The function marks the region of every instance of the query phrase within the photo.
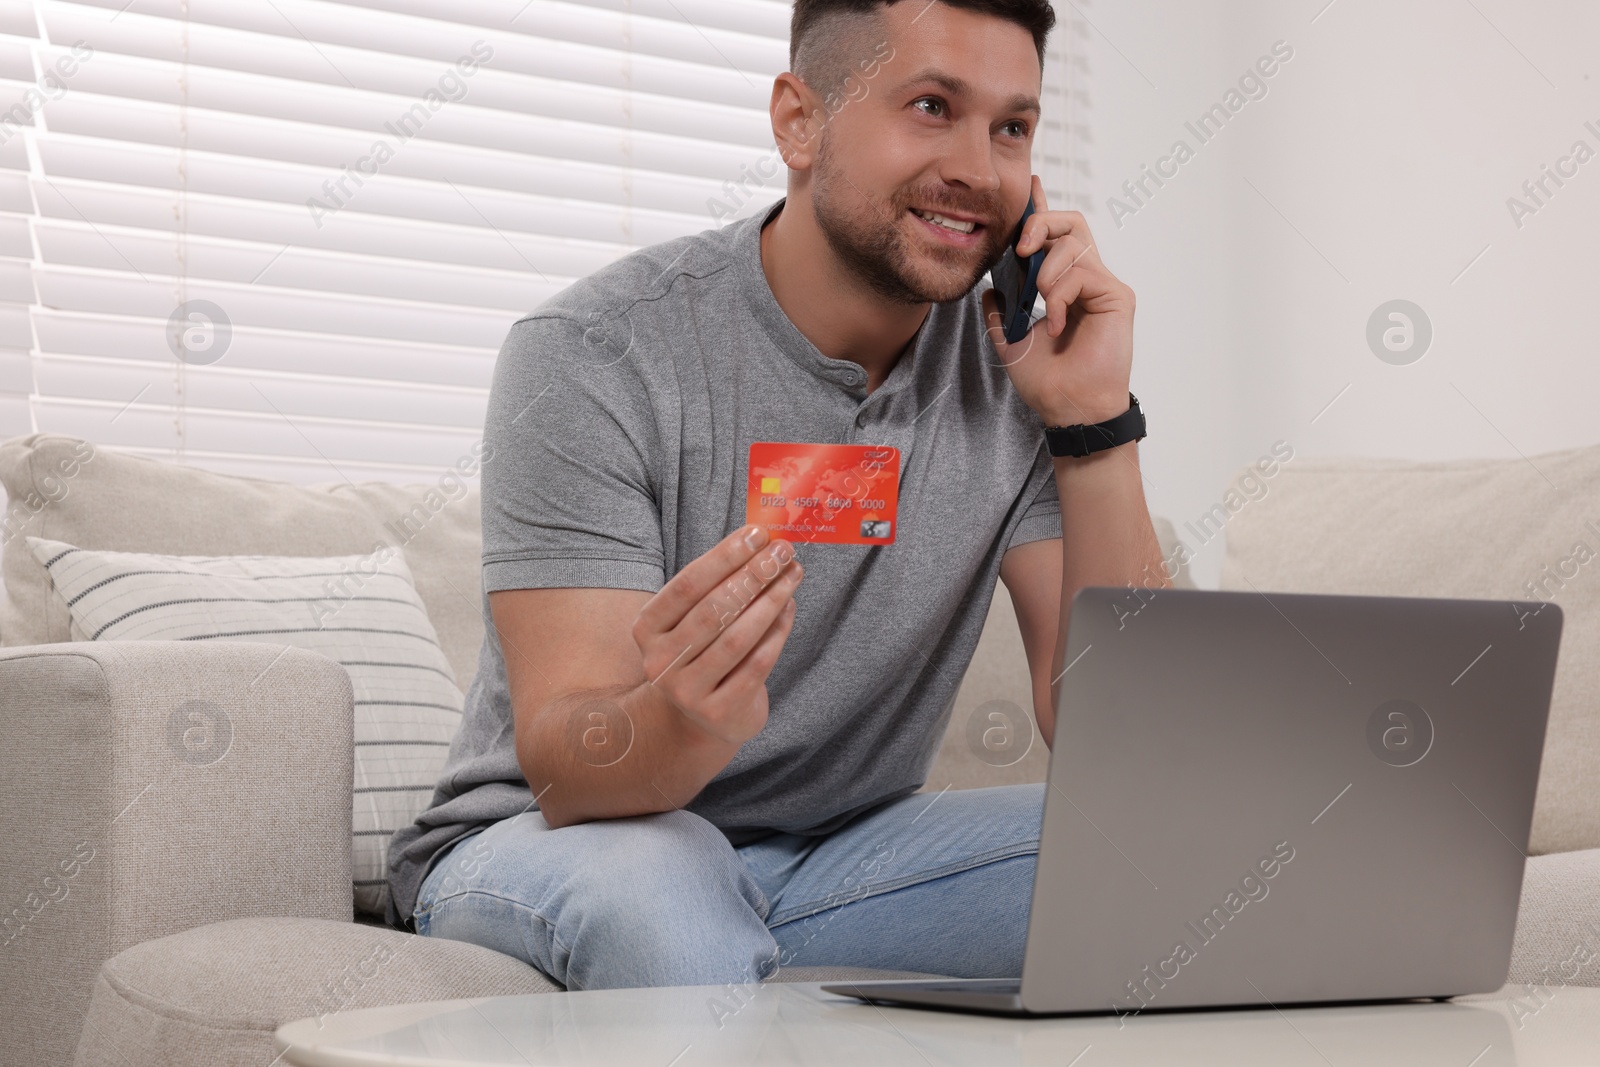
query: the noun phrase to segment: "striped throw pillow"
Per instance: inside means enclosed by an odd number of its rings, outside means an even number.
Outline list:
[[[369,555],[319,558],[262,556],[195,557],[92,550],[30,536],[26,540],[69,609],[74,640],[224,640],[289,645],[317,652],[341,663],[351,676],[354,699],[353,871],[355,908],[382,917],[388,895],[386,855],[390,836],[427,808],[462,714],[463,700],[399,549],[384,546]]]

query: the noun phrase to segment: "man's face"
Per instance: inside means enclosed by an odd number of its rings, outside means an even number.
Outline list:
[[[1031,145],[1038,118],[1039,62],[1031,35],[1021,26],[990,16],[920,0],[904,0],[880,11],[881,32],[895,51],[867,84],[866,94],[847,101],[823,131],[812,171],[812,209],[831,248],[862,280],[887,299],[910,304],[952,301],[969,292],[1004,252],[1031,190]],[[929,219],[942,214],[955,228]],[[861,42],[868,54],[878,41]]]

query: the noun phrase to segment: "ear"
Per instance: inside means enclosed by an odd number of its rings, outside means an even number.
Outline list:
[[[829,115],[813,91],[797,76],[790,71],[778,75],[774,83],[770,107],[770,112],[774,136],[780,156],[791,170],[808,171],[815,158],[820,135]]]

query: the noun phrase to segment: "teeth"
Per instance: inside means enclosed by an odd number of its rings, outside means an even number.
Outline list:
[[[959,233],[970,234],[975,230],[976,224],[972,222],[964,222],[953,220],[941,215],[924,211],[917,209],[913,209],[919,217]]]

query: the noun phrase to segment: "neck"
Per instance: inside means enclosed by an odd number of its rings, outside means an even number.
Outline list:
[[[931,304],[903,305],[886,301],[861,281],[838,259],[818,226],[807,197],[790,195],[776,218],[764,227],[760,236],[762,266],[771,291],[789,320],[827,357],[853,361],[867,370],[867,392],[875,390],[888,376],[931,310]]]

